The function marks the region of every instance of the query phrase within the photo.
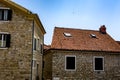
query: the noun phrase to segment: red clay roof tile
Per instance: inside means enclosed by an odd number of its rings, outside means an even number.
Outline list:
[[[120,45],[120,41],[116,41],[119,45]]]
[[[50,49],[51,46],[49,45],[44,44],[44,50]]]
[[[55,27],[54,31],[53,38],[51,46],[52,49],[62,49],[77,50],[88,50],[103,51],[111,51],[120,52],[120,48],[119,44],[107,34],[103,34],[96,30],[87,30],[77,29],[67,28],[63,28]],[[71,35],[71,37],[67,37],[62,33],[70,33]],[[90,34],[95,34],[93,35],[97,37],[96,38],[92,38]]]

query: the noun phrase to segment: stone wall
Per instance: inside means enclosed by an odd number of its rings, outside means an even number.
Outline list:
[[[119,53],[115,54],[116,53],[99,52],[83,51],[67,51],[53,50],[52,53],[48,53],[44,56],[51,57],[52,57],[52,64],[51,64],[52,66],[52,75],[47,79],[53,80],[51,79],[60,80],[110,80],[108,79],[113,80],[119,80],[120,78],[120,55]],[[66,71],[65,68],[65,56],[67,55],[75,55],[76,57],[76,70],[74,71]],[[103,57],[104,57],[104,71],[94,71],[93,62],[93,60],[94,56]],[[47,69],[47,72],[43,75],[49,76],[45,74],[51,71],[51,70],[48,70],[51,68],[46,67],[44,70],[46,71]],[[46,58],[46,59],[45,63],[47,62],[47,63],[51,62],[50,59]],[[49,65],[47,64],[45,64],[45,65]],[[50,56],[51,55],[53,56]]]
[[[42,46],[44,42],[44,30],[43,32],[41,28],[43,28],[41,24],[39,24],[36,20],[32,20],[35,18],[30,18],[34,16],[31,16],[32,13],[29,14],[25,13],[18,9],[13,6],[9,5],[7,5],[0,3],[0,8],[12,9],[12,20],[8,21],[6,21],[0,20],[0,33],[6,33],[11,35],[10,46],[9,48],[0,48],[0,55],[1,53],[0,60],[0,80],[31,80],[32,77],[32,80],[36,80],[36,78],[39,78],[39,80],[42,80],[42,54],[43,56],[42,52],[43,48],[41,48],[41,44]],[[33,46],[34,42],[33,43],[34,38],[39,39],[39,41],[40,42],[36,43],[37,46],[37,50],[33,50]],[[31,64],[33,62],[32,60],[36,61],[35,62],[35,64]],[[34,65],[34,67],[32,66]]]
[[[34,22],[34,39],[35,37],[38,41],[39,38],[39,42],[37,42],[36,47],[37,45],[37,49],[35,50],[33,50],[33,60],[35,60],[36,61],[35,66],[35,68],[34,66],[32,73],[33,71],[33,80],[35,80],[39,75],[39,80],[42,80],[42,63],[43,59],[42,61],[43,57],[43,50],[42,52],[43,48],[41,48],[42,46],[40,45],[43,45],[44,41],[43,42],[44,38],[44,35],[40,29],[39,27],[41,26],[38,26],[36,22]],[[41,49],[42,49],[42,50],[41,51]]]
[[[43,76],[44,80],[48,80],[46,79],[50,80],[48,79],[52,80],[52,53],[53,52],[49,51],[44,55],[43,66]]]
[[[12,20],[10,21],[0,21],[0,32],[2,33],[6,32],[10,34],[11,35],[11,39],[10,48],[0,48],[0,80],[28,80],[28,79],[30,80],[31,68],[32,52],[32,21],[27,19],[27,16],[23,15],[20,11],[16,9],[12,9],[13,13],[12,16]],[[2,4],[0,4],[0,7],[8,7]]]

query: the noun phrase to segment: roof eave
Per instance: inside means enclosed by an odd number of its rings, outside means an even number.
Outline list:
[[[120,54],[120,51],[110,51],[100,50],[102,51],[98,50],[83,50],[71,49],[65,49],[53,48],[49,48],[51,49],[47,49],[46,51],[53,50],[57,50],[70,51],[85,51],[98,52],[102,52],[113,53]]]
[[[12,8],[19,10],[23,13],[25,14],[23,15],[27,15],[28,18],[32,20],[34,19],[37,23],[40,27],[41,26],[40,28],[43,34],[47,33],[46,32],[37,14],[33,14],[32,12],[25,8],[9,0],[0,0],[1,3],[2,1],[2,3],[7,5],[11,7]]]
[[[25,13],[29,14],[33,13],[32,12],[25,8],[21,6],[10,0],[0,0],[0,2],[1,2],[8,5],[9,6],[13,8],[19,9],[20,10]]]
[[[33,14],[34,18],[39,26],[42,26],[40,28],[43,34],[47,33],[46,32],[42,24],[42,23],[37,14]]]

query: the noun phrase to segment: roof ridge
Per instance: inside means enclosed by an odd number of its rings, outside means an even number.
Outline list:
[[[56,27],[55,25],[55,29],[66,29],[73,30],[77,30],[90,31],[96,31],[94,32],[98,31],[96,32],[100,31],[98,30],[86,29],[73,28],[60,27]]]

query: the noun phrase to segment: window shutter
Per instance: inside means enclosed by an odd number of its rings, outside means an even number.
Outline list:
[[[12,18],[12,10],[8,10],[8,20],[11,20]]]
[[[41,50],[41,54],[43,54],[43,46],[44,45],[40,44]]]
[[[11,35],[10,34],[6,34],[7,38],[6,36],[6,47],[10,47],[10,43]]]
[[[4,10],[2,10],[2,20],[4,20]]]

